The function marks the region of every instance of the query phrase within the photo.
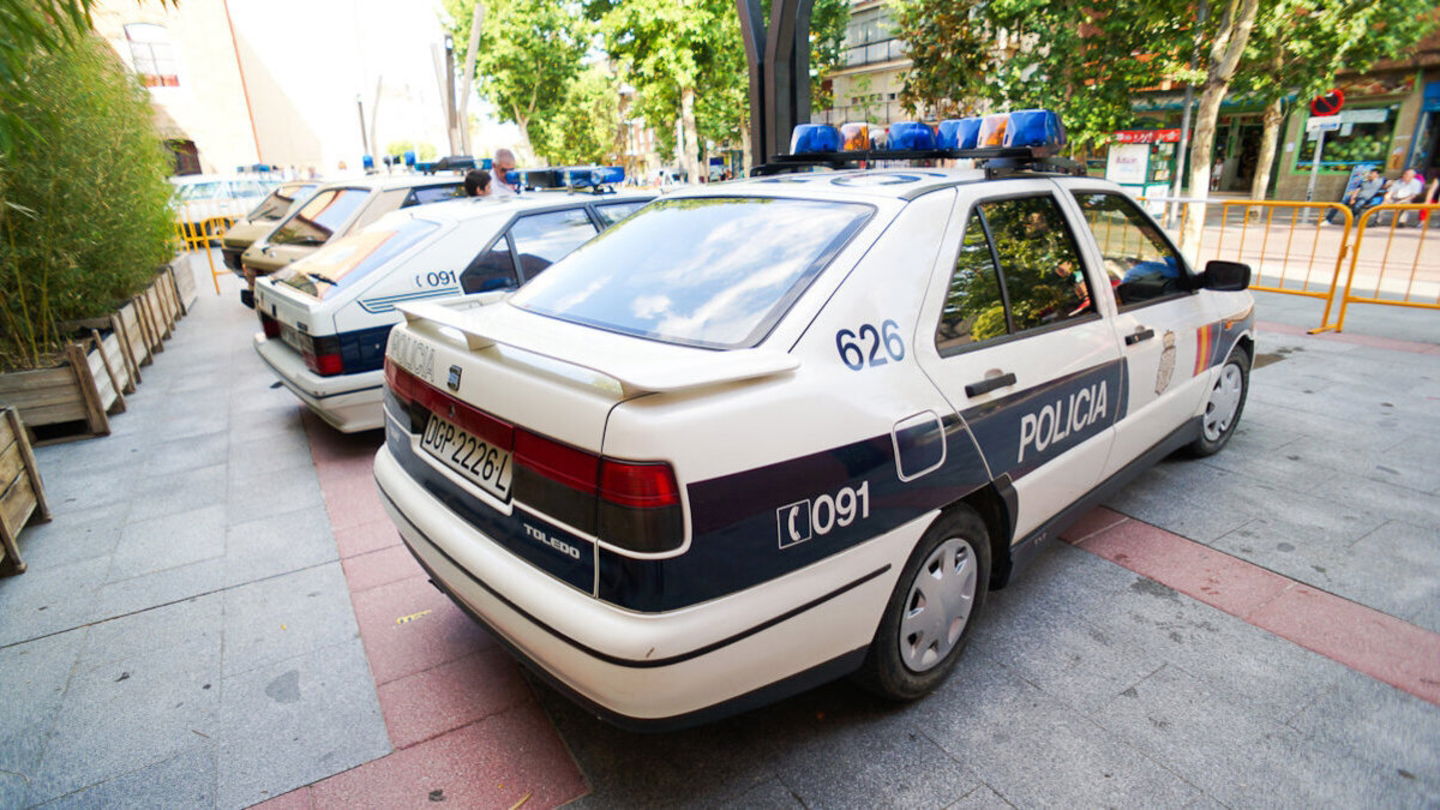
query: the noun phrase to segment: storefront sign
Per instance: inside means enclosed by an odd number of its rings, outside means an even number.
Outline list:
[[[1118,131],[1113,134],[1117,142],[1129,144],[1178,143],[1181,137],[1181,129],[1156,129],[1154,130],[1128,130]]]
[[[1374,107],[1372,108],[1348,109],[1340,113],[1338,117],[1345,124],[1369,123],[1384,123],[1388,118],[1388,109],[1384,107]]]
[[[1146,175],[1149,166],[1150,148],[1147,144],[1115,144],[1108,149],[1105,178],[1112,182],[1124,184],[1144,184],[1147,179]]]

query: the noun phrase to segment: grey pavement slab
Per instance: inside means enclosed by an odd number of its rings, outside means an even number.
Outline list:
[[[218,807],[244,807],[388,754],[390,748],[368,664],[359,638],[355,638],[225,678],[223,688],[224,697],[218,732]]]
[[[206,278],[199,302],[150,366],[126,413],[112,416],[112,436],[36,449],[55,516],[50,524],[26,530],[21,541],[31,570],[0,584],[0,807],[241,807],[386,754],[390,749],[297,407],[292,394],[267,388],[272,377],[249,346],[255,316],[235,303],[232,283],[221,300],[209,296]]]

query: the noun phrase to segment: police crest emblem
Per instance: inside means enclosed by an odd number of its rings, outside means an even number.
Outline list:
[[[1163,337],[1163,347],[1158,366],[1155,388],[1155,393],[1159,395],[1169,388],[1175,367],[1176,347],[1175,333],[1171,331],[1166,331]]]

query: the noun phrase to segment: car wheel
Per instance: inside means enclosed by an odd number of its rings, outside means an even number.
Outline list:
[[[1248,392],[1248,377],[1251,365],[1250,357],[1246,351],[1237,348],[1225,362],[1210,389],[1202,418],[1201,436],[1188,447],[1190,454],[1196,457],[1212,456],[1227,444],[1240,420]]]
[[[910,556],[887,605],[865,661],[855,679],[867,689],[891,700],[913,700],[928,693],[947,677],[968,640],[972,626],[979,615],[989,588],[990,552],[988,533],[982,520],[971,508],[961,505],[942,515],[926,532]]]

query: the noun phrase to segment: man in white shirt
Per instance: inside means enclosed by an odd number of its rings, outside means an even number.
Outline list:
[[[1418,197],[1423,190],[1423,185],[1413,169],[1405,169],[1400,178],[1393,180],[1388,184],[1384,200],[1386,204],[1395,203],[1399,204],[1416,202]],[[1416,215],[1414,211],[1401,212],[1400,222],[1402,226],[1411,224],[1416,221]],[[1389,224],[1390,216],[1381,215],[1386,217],[1384,224]]]
[[[492,183],[490,187],[490,195],[496,197],[516,196],[520,189],[508,181],[507,174],[515,169],[516,161],[512,151],[506,148],[496,149],[492,162],[493,172]]]

